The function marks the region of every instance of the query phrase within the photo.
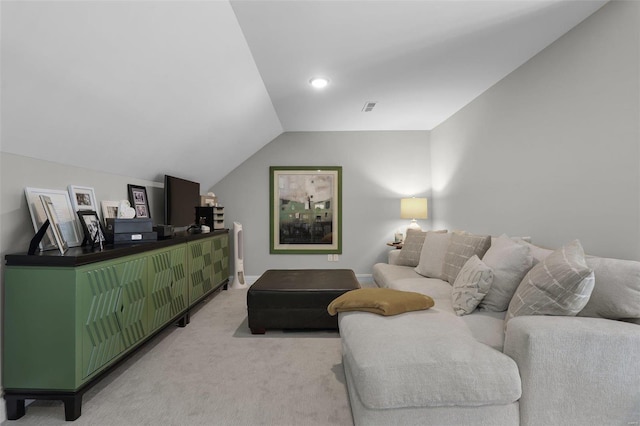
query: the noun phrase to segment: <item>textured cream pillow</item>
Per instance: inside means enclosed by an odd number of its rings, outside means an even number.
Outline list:
[[[586,257],[587,265],[594,270],[597,283],[586,306],[578,315],[582,316],[601,317],[611,319],[625,319],[640,318],[640,262],[636,261],[596,257]]]
[[[593,271],[586,263],[583,249],[579,241],[575,240],[552,253],[529,271],[516,291],[509,305],[505,322],[516,316],[533,315],[555,315],[574,316],[585,307],[593,290],[595,280]]]
[[[398,265],[414,267],[418,265],[423,244],[425,239],[426,233],[419,230],[412,229],[408,229],[406,237],[396,263]]]
[[[502,312],[507,310],[510,302],[515,292],[525,275],[533,267],[533,259],[528,246],[519,244],[512,240],[507,235],[503,235],[492,240],[492,244],[483,257],[481,261],[493,270],[493,282],[491,288],[478,307],[495,312]]]
[[[454,283],[458,273],[468,259],[475,255],[481,258],[488,249],[491,243],[491,237],[488,235],[479,235],[463,232],[456,231],[452,233],[451,237],[444,260],[442,278],[452,284]]]
[[[417,273],[426,277],[441,279],[445,255],[449,244],[451,235],[445,231],[444,232],[436,231],[438,232],[428,231],[427,232],[420,256],[418,266],[414,269]]]
[[[364,311],[389,316],[411,311],[430,309],[435,303],[431,297],[415,292],[409,292],[386,288],[363,288],[346,292],[332,301],[327,308],[328,312],[332,316],[339,312],[356,311]]]
[[[486,265],[475,255],[467,261],[458,274],[453,285],[452,296],[452,305],[455,312],[458,316],[469,314],[474,311],[478,305],[490,290],[494,276],[491,268]]]

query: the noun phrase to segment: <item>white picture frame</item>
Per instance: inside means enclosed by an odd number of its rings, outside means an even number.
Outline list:
[[[101,202],[102,214],[106,227],[106,222],[108,218],[118,218],[118,210],[120,201],[103,200]]]
[[[74,185],[69,185],[68,190],[70,198],[74,211],[85,210],[90,210],[98,212],[98,206],[96,201],[95,192],[93,188],[89,187]]]
[[[57,247],[62,255],[68,250],[68,246],[65,239],[61,232],[59,221],[52,201],[50,197],[45,195],[40,195],[39,197],[43,205],[46,216],[49,221],[49,226],[54,236],[55,242]]]
[[[55,213],[58,219],[60,232],[69,247],[76,247],[81,245],[83,232],[81,232],[78,219],[72,206],[68,191],[27,187],[25,189],[25,196],[35,231],[37,232],[47,219],[46,213],[39,195],[44,195],[50,198],[54,208]],[[57,248],[52,239],[53,235],[47,232],[46,237],[40,242],[40,249],[43,251]]]

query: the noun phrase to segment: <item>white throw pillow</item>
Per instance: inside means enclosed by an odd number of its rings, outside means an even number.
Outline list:
[[[414,269],[417,273],[426,277],[442,279],[442,274],[444,259],[449,243],[451,234],[444,232],[439,232],[427,231],[427,233],[421,252],[418,266]]]
[[[477,255],[473,255],[464,265],[459,272],[453,285],[452,296],[452,305],[456,314],[460,316],[472,313],[485,296],[490,290],[494,276],[492,270],[479,259]]]
[[[533,259],[528,246],[517,243],[504,234],[494,240],[482,259],[484,263],[492,269],[494,274],[493,283],[490,290],[480,304],[480,308],[496,312],[502,312],[507,310],[510,302],[515,292],[525,275],[533,267]]]
[[[584,308],[588,301],[594,288],[595,280],[593,271],[586,263],[583,249],[577,239],[549,255],[529,271],[518,288],[509,306],[505,322],[516,316],[533,315],[557,315],[574,316]]]

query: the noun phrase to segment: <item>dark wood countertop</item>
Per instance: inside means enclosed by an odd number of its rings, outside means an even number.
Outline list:
[[[57,249],[37,253],[33,255],[29,255],[25,252],[5,255],[6,266],[40,266],[63,267],[76,267],[93,263],[122,257],[159,249],[191,241],[195,241],[217,235],[229,233],[228,229],[218,230],[209,233],[191,234],[182,234],[166,239],[151,242],[113,245],[106,245],[102,251],[98,248],[80,247],[72,247],[62,256]]]

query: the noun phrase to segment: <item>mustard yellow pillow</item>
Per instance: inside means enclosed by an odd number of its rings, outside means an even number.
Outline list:
[[[422,310],[428,309],[434,306],[434,300],[430,297],[419,293],[403,291],[385,288],[362,288],[346,292],[331,302],[327,309],[330,315],[335,315],[339,312],[354,311],[364,311],[389,316],[411,311]]]

